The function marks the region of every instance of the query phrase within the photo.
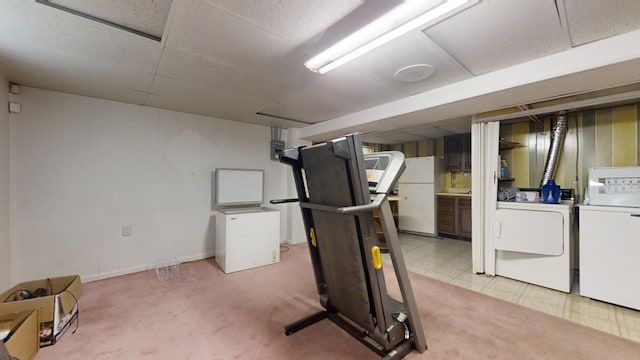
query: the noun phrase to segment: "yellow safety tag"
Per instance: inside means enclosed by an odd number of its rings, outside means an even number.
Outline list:
[[[310,228],[309,233],[310,231],[311,244],[315,247],[317,247],[317,245],[315,233],[314,228]]]
[[[380,248],[377,246],[373,246],[371,249],[371,254],[372,258],[373,266],[376,270],[381,269],[382,265],[382,260]]]

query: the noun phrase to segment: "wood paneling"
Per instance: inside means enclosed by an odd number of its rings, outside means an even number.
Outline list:
[[[512,184],[515,187],[528,187],[529,179],[529,166],[512,166],[512,164],[529,164],[529,153],[527,147],[518,147],[510,150],[512,157],[512,161],[509,165],[510,176],[516,179]],[[522,122],[513,124],[512,129],[512,141],[522,144],[527,144],[529,135],[529,127],[527,122]]]
[[[430,140],[423,140],[419,142],[418,143],[418,156],[422,157],[427,156],[431,156],[435,154],[435,146],[436,142],[433,140],[428,139]]]
[[[632,105],[573,113],[568,114],[569,126],[555,178],[556,182],[563,188],[574,188],[578,201],[582,201],[582,192],[588,181],[588,168],[598,166],[633,166],[640,165],[640,127],[637,122],[640,117],[640,105]],[[505,151],[502,155],[508,159],[512,175],[516,180],[512,185],[518,187],[538,187],[542,176],[550,142],[552,116],[539,123],[527,122],[502,125],[500,131],[505,140],[521,142],[526,148],[512,150],[512,155]]]
[[[583,188],[587,186],[586,182],[588,178],[588,174],[589,168],[595,166],[596,161],[595,152],[595,111],[583,112],[580,120],[579,131],[578,168],[579,166],[579,184],[578,193],[581,195],[575,200],[579,201],[583,200],[582,194]]]
[[[440,138],[436,140],[436,155],[437,157],[442,158],[444,157],[444,138]]]
[[[577,185],[576,181],[577,175],[577,145],[578,141],[577,136],[577,114],[570,114],[567,116],[568,126],[563,148],[554,178],[555,182],[563,188],[572,189]]]
[[[612,153],[611,149],[612,137],[612,131],[611,120],[612,114],[611,109],[596,110],[595,121],[595,149],[596,161],[595,166],[612,166]]]
[[[405,153],[405,157],[410,158],[417,157],[418,155],[418,146],[417,142],[408,142],[402,144],[403,150],[404,155]]]
[[[637,164],[637,152],[629,144],[637,144],[637,110],[635,105],[625,106],[612,109],[611,123],[612,127],[612,166],[633,166]]]

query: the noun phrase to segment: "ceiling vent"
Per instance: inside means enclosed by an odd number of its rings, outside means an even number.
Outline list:
[[[432,66],[427,64],[414,64],[402,68],[395,72],[394,77],[397,80],[403,82],[418,82],[426,79],[432,76],[436,69]]]
[[[162,37],[172,1],[168,0],[137,1],[123,0],[99,1],[74,0],[36,0],[37,3],[43,4],[68,13],[74,15],[141,36],[152,40],[160,42]]]

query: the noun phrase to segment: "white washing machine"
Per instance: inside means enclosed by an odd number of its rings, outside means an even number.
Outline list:
[[[637,279],[638,259],[640,255],[640,243],[638,234],[640,233],[640,166],[626,167],[590,168],[589,173],[589,204],[580,206],[580,295],[640,310],[640,283]]]
[[[560,204],[498,202],[493,240],[494,249],[496,253],[496,275],[502,276],[534,284],[569,293],[571,289],[572,270],[572,261],[571,250],[573,218],[572,213],[574,205],[573,201],[564,201]]]

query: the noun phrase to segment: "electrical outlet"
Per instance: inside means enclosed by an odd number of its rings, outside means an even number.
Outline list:
[[[123,225],[122,230],[122,236],[132,236],[132,225]]]

